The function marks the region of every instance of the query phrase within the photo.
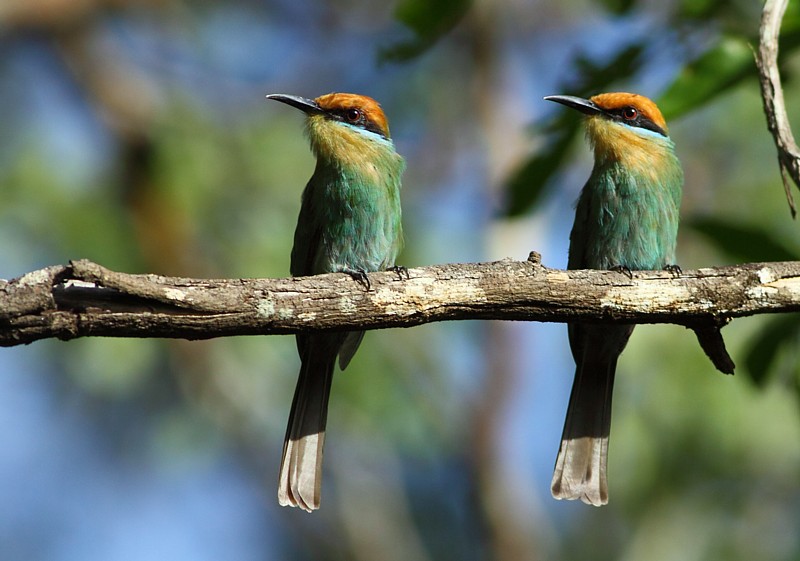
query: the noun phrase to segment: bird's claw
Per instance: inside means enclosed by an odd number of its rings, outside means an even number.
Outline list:
[[[676,278],[681,276],[682,272],[682,270],[680,266],[676,264],[669,264],[663,267],[664,270],[672,274]]]
[[[625,265],[615,265],[610,268],[610,270],[623,274],[632,280],[633,276],[631,269]]]
[[[371,284],[368,276],[366,271],[362,267],[357,269],[345,269],[343,272],[348,275],[354,280],[363,286],[368,292],[371,288]]]
[[[389,271],[393,271],[397,274],[399,279],[402,280],[404,276],[406,280],[411,278],[410,277],[407,267],[403,266],[399,266],[395,265],[386,269]]]

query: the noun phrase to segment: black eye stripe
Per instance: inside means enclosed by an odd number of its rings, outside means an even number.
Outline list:
[[[634,107],[627,106],[621,108],[608,111],[606,113],[610,118],[621,122],[629,126],[650,130],[666,137],[668,136],[665,130],[650,119],[646,117]],[[626,117],[625,115],[631,108],[636,112],[636,116],[632,118]]]
[[[329,114],[336,119],[345,122],[358,125],[357,124],[364,120],[363,113],[357,109],[353,108],[348,108],[344,109],[338,109],[329,111]]]
[[[348,108],[344,109],[328,110],[328,115],[335,119],[344,123],[364,129],[377,134],[385,138],[387,138],[378,124],[367,118],[364,112],[357,108]],[[358,117],[354,120],[352,119],[354,110],[358,112]]]

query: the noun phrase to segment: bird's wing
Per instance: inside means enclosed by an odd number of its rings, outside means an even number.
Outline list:
[[[302,194],[302,201],[294,236],[294,243],[291,254],[290,272],[292,276],[307,276],[322,272],[314,270],[314,264],[321,241],[321,230],[312,192],[313,186],[310,181]]]
[[[568,269],[581,269],[586,267],[586,254],[587,236],[590,235],[587,225],[589,218],[591,207],[590,187],[588,183],[583,188],[576,204],[576,211],[574,223],[570,235],[570,242],[568,256]]]
[[[291,254],[290,272],[293,277],[313,275],[319,272],[314,270],[314,266],[321,243],[321,230],[314,203],[314,198],[311,192],[313,188],[311,180],[303,192],[302,201],[294,236],[294,242]],[[297,345],[300,356],[304,356],[308,342],[308,335],[298,334],[296,338]]]
[[[339,351],[339,364],[341,371],[346,368],[360,345],[364,335],[363,330],[358,332],[348,332]]]

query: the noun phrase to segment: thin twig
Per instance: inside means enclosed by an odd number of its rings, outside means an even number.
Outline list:
[[[782,181],[792,217],[795,218],[797,211],[788,178],[792,179],[796,186],[800,189],[800,151],[794,139],[786,110],[778,63],[779,36],[782,19],[789,0],[765,0],[760,27],[760,43],[756,58],[760,78],[761,92],[769,130],[774,138],[777,149]]]

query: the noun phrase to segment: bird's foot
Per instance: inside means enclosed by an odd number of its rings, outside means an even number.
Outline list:
[[[631,269],[625,265],[615,265],[610,268],[610,270],[623,274],[632,280],[633,276]]]
[[[403,266],[398,266],[387,267],[387,271],[391,271],[395,272],[401,281],[405,276],[405,279],[410,279],[410,276],[407,267]]]
[[[354,269],[349,268],[345,268],[342,272],[350,276],[354,280],[363,286],[367,292],[371,289],[371,284],[368,276],[366,270],[362,268]]]
[[[682,272],[682,270],[680,266],[676,264],[669,264],[663,267],[664,270],[672,274],[676,278],[681,276]]]

